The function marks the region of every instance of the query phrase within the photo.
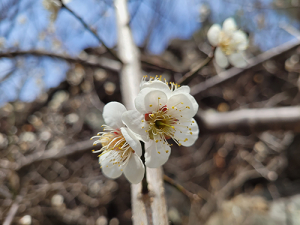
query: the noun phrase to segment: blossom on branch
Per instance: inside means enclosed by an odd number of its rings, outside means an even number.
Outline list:
[[[230,62],[233,66],[238,67],[245,67],[247,64],[245,60],[244,51],[248,46],[248,39],[246,34],[242,31],[237,29],[236,23],[233,18],[229,18],[224,21],[222,29],[220,25],[216,24],[212,25],[207,34],[208,39],[211,45],[217,47],[215,53],[215,59],[218,65],[224,68],[228,66]]]
[[[102,171],[106,176],[114,179],[118,177],[123,173],[130,182],[135,184],[140,182],[143,179],[145,170],[143,163],[140,158],[142,154],[142,150],[141,145],[139,141],[136,136],[130,129],[126,128],[122,122],[121,117],[126,110],[125,106],[120,103],[116,102],[110,102],[104,106],[103,113],[103,117],[106,124],[102,126],[104,127],[103,132],[99,132],[97,136],[92,137],[92,139],[99,139],[94,142],[94,146],[100,143],[103,147],[99,150],[93,152],[96,153],[100,153],[99,158],[99,162],[101,165]]]
[[[135,100],[135,104],[136,110],[125,111],[122,116],[123,123],[127,125],[133,132],[137,133],[144,142],[146,142],[145,163],[147,167],[154,168],[161,166],[168,160],[171,150],[170,145],[167,141],[169,139],[173,139],[178,145],[191,146],[197,140],[199,130],[196,122],[193,118],[197,112],[198,108],[198,105],[194,98],[189,93],[191,89],[187,86],[179,87],[179,85],[172,83],[162,82],[161,77],[157,78],[150,77],[150,81],[146,81],[146,75],[141,82],[141,90]]]

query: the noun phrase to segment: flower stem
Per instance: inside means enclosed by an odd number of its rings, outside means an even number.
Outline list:
[[[141,143],[142,147],[142,154],[141,159],[145,167],[145,172],[144,177],[142,181],[142,194],[147,194],[149,193],[148,186],[148,182],[146,178],[146,174],[147,172],[145,162],[145,156],[144,158],[145,152],[145,145],[142,141]]]
[[[192,201],[199,201],[201,199],[198,195],[191,192],[186,189],[181,185],[179,184],[174,180],[166,175],[165,174],[163,178],[165,182],[174,187],[179,191],[189,198]]]
[[[211,61],[214,57],[214,52],[215,48],[214,47],[211,53],[210,53],[206,59],[199,64],[193,68],[182,77],[181,78],[177,83],[177,84],[184,85],[188,83],[198,72],[199,71]]]

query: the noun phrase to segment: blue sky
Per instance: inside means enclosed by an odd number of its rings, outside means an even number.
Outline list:
[[[148,50],[151,54],[160,54],[166,47],[171,39],[178,38],[189,39],[196,30],[201,29],[201,24],[198,19],[200,5],[205,4],[209,6],[211,13],[209,18],[212,23],[220,23],[230,16],[234,17],[241,28],[249,32],[256,45],[264,51],[294,38],[279,27],[279,23],[286,23],[299,29],[299,23],[287,17],[287,15],[267,8],[272,7],[272,0],[261,0],[261,9],[256,9],[251,1],[223,0],[202,1],[198,0],[166,0],[162,1],[146,0],[130,0],[129,5],[130,14],[135,15],[131,24],[133,35],[137,45],[142,45],[150,29],[151,33]],[[52,25],[49,19],[51,13],[43,7],[42,0],[19,0],[14,6],[6,7],[14,1],[8,0],[0,0],[0,7],[1,16],[0,25],[0,37],[5,37],[6,43],[2,51],[40,49],[58,53],[66,53],[76,57],[83,49],[100,45],[96,39],[88,32],[82,26],[70,13],[64,10],[60,11],[56,20]],[[61,61],[48,58],[21,57],[16,60],[0,59],[0,80],[10,71],[12,75],[0,84],[0,105],[18,99],[25,101],[33,101],[40,93],[58,85],[64,78],[69,65]],[[115,47],[117,37],[114,8],[111,0],[102,1],[98,0],[73,0],[67,5],[79,15],[90,25],[94,28],[109,47]],[[260,28],[256,22],[260,19],[264,21],[264,28]]]

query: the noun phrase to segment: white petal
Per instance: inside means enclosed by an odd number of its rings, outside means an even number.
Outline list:
[[[116,165],[112,165],[109,161],[109,159],[107,160],[105,160],[106,156],[104,155],[103,155],[99,157],[99,162],[100,162],[102,167],[102,171],[104,174],[106,176],[113,179],[118,178],[122,173],[121,168]]]
[[[225,68],[229,65],[228,60],[226,56],[221,49],[221,48],[218,47],[215,52],[215,58],[216,62],[220,67]]]
[[[246,63],[245,57],[243,53],[244,52],[236,52],[238,53],[234,53],[232,54],[228,56],[230,57],[228,57],[231,64],[236,67],[241,68],[246,67],[247,65],[247,61]]]
[[[175,129],[176,131],[174,135],[177,140],[184,146],[189,146],[193,145],[198,138],[199,130],[198,126],[195,120],[193,119],[192,118],[190,122],[188,122],[180,123],[179,125],[175,125]]]
[[[180,93],[185,93],[189,94],[190,92],[190,87],[186,85],[182,86],[173,91],[172,95]]]
[[[136,184],[142,181],[143,178],[145,173],[145,169],[143,164],[141,160],[136,154],[132,154],[125,168],[124,169],[124,174],[125,176],[131,183]]]
[[[135,106],[136,110],[143,114],[148,113],[145,108],[144,100],[146,95],[154,89],[149,88],[145,88],[141,90],[136,97],[134,101],[135,102]]]
[[[142,151],[141,144],[137,137],[135,135],[130,129],[123,127],[120,128],[122,134],[124,137],[126,141],[139,157],[142,155]]]
[[[207,37],[211,45],[216,46],[218,45],[219,41],[219,37],[221,29],[220,25],[216,24],[215,24],[211,26],[207,33]]]
[[[148,124],[145,120],[144,114],[142,114],[139,112],[135,110],[130,110],[123,113],[122,118],[123,123],[135,133],[139,135],[142,139],[144,141],[148,141],[149,139],[148,134],[146,133],[146,129],[147,131],[149,125]],[[143,121],[145,122],[142,122]]]
[[[167,106],[169,110],[169,113],[175,117],[176,118],[180,118],[182,115],[182,117],[190,119],[191,118],[197,113],[198,109],[198,105],[194,98],[194,97],[189,94],[184,93],[180,93],[176,95],[173,95],[168,101]]]
[[[237,30],[237,26],[235,20],[231,17],[229,18],[228,18],[224,21],[222,29],[223,31],[229,34]]]
[[[118,102],[111,102],[107,104],[106,104],[103,109],[103,118],[105,122],[105,124],[115,129],[119,128],[123,126],[124,126],[122,122],[122,114],[127,111],[124,105]]]
[[[199,107],[198,103],[197,102],[193,96],[189,94],[190,90],[191,89],[187,86],[184,87],[188,87],[188,89],[184,89],[180,92],[178,93],[181,93],[187,96],[188,98],[192,103],[194,111],[197,112]],[[175,95],[179,92],[175,92],[175,90],[173,95]],[[184,90],[186,91],[183,91]]]
[[[147,88],[153,88],[167,92],[171,92],[170,88],[169,87],[165,82],[159,80],[155,80],[153,81],[149,81],[142,83],[140,88],[142,89]]]
[[[157,143],[153,141],[146,143],[145,162],[146,167],[155,168],[162,166],[168,159],[170,155],[171,149],[169,145],[166,142],[162,141],[161,141]]]
[[[235,43],[236,47],[236,49],[242,51],[240,50],[244,50],[247,49],[248,45],[248,39],[246,33],[240,30],[233,32],[232,40],[233,38],[232,42]]]
[[[167,98],[166,92],[158,89],[152,88],[143,88],[139,93],[135,99],[135,104],[136,110],[144,114],[151,112],[154,110],[157,110],[158,104],[158,97],[160,97],[161,98],[160,103],[165,103]],[[152,105],[151,107],[149,106]]]
[[[151,89],[153,90],[149,92],[145,95],[144,100],[144,105],[145,109],[148,113],[159,110],[161,108],[166,105],[167,101],[167,96],[165,92],[155,89]]]
[[[179,93],[183,93],[188,94],[190,93],[190,87],[186,85],[185,85],[183,86],[182,86],[174,91],[173,92],[171,96],[167,96],[170,98],[173,95],[175,95]],[[192,101],[194,110],[198,111],[198,104],[194,98],[194,97],[190,95],[191,96],[190,100]]]

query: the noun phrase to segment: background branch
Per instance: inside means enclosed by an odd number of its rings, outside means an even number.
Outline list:
[[[118,43],[119,55],[124,64],[120,74],[122,97],[123,95],[123,100],[127,109],[134,109],[134,99],[139,92],[139,85],[141,78],[141,67],[139,59],[139,52],[134,43],[131,31],[129,27],[129,14],[127,8],[127,1],[121,0],[115,0],[116,15],[118,34]],[[141,183],[131,185],[132,201],[132,205],[133,223],[137,225],[143,224],[145,225],[149,224],[160,225],[168,224],[167,211],[162,177],[163,173],[161,168],[157,168],[153,169],[147,168],[147,180],[149,185],[148,188],[151,193],[145,194],[141,194],[142,187]]]
[[[296,132],[300,132],[300,106],[293,106],[291,107],[268,108],[256,109],[245,109],[229,112],[220,113],[211,111],[199,111],[197,115],[200,120],[199,126],[201,131],[201,135],[212,133],[239,132],[245,132],[249,133],[256,132],[260,132],[268,130],[292,130]],[[51,149],[41,152],[33,153],[25,157],[20,161],[15,163],[4,160],[0,160],[1,167],[16,170],[18,170],[33,163],[48,159],[55,159],[68,156],[82,151],[93,150],[92,142],[90,140],[76,143],[76,144],[66,146],[60,149]],[[136,189],[140,192],[139,188]]]
[[[210,53],[206,59],[193,68],[182,77],[180,79],[177,83],[180,85],[186,85],[192,78],[196,76],[198,72],[212,60],[214,56],[214,52]],[[215,47],[213,50],[214,51]]]
[[[20,56],[28,56],[28,55],[40,57],[47,57],[54,58],[67,61],[67,62],[74,63],[79,63],[86,66],[95,67],[106,69],[112,71],[117,72],[119,71],[121,67],[120,63],[113,60],[109,59],[105,59],[106,61],[102,63],[101,60],[96,60],[98,61],[93,60],[89,60],[89,58],[85,60],[78,58],[73,57],[66,55],[53,53],[44,51],[36,50],[30,50],[26,51],[18,51],[4,52],[0,52],[0,58],[14,58]],[[108,64],[107,60],[111,61]]]
[[[61,1],[61,7],[65,9],[72,14],[75,18],[79,20],[82,25],[83,25],[85,29],[91,33],[104,47],[116,60],[122,63],[122,62],[116,54],[109,48],[108,47],[100,37],[97,33],[96,31],[91,28],[90,27],[83,19],[67,6],[64,4],[62,0]]]
[[[259,109],[245,109],[234,111],[221,113],[210,111],[203,112],[199,111],[197,115],[200,119],[200,125],[201,134],[213,133],[234,132],[246,132],[248,133],[259,132],[267,130],[291,130],[296,132],[300,132],[300,106],[293,106],[291,107],[265,108]]]
[[[92,145],[92,141],[88,140],[89,141],[85,141],[79,142],[75,144],[66,146],[66,147],[59,149],[51,149],[41,152],[34,153],[25,157],[25,158],[18,163],[17,164],[15,170],[19,170],[25,166],[29,165],[36,162],[48,159],[57,159],[59,158],[68,156],[75,153],[83,151],[92,150],[95,146]]]
[[[240,68],[232,67],[232,68],[220,73],[217,75],[211,78],[192,87],[191,88],[191,94],[194,95],[198,94],[210,88],[226,81],[262,63],[274,57],[281,55],[281,54],[290,50],[300,45],[300,40],[297,38],[269,50],[255,57],[248,60],[248,66],[244,68]]]

